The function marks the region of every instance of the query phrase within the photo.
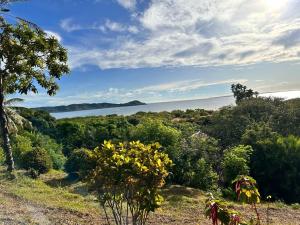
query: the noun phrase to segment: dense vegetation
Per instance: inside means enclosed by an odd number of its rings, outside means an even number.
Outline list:
[[[232,197],[231,181],[238,175],[250,175],[256,179],[263,199],[270,195],[276,200],[281,200],[291,203],[300,201],[300,172],[300,99],[285,101],[278,99],[253,97],[242,100],[235,106],[229,106],[216,111],[194,110],[153,113],[145,113],[141,112],[130,116],[119,116],[115,115],[56,120],[45,112],[20,108],[16,109],[20,114],[31,122],[33,128],[26,128],[13,137],[13,150],[18,166],[24,169],[24,158],[28,157],[29,152],[46,152],[52,162],[47,164],[47,168],[64,169],[71,175],[83,179],[96,165],[91,156],[92,151],[107,139],[115,144],[139,140],[145,144],[151,144],[157,142],[162,146],[159,151],[167,153],[174,164],[171,170],[167,182],[213,191],[221,189],[225,197]],[[36,153],[39,157],[44,154]]]

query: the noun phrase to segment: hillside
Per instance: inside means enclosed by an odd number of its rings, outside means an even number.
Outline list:
[[[33,109],[46,111],[50,113],[66,112],[75,111],[87,110],[100,109],[108,108],[121,107],[130,106],[145,105],[145,103],[135,100],[136,101],[131,101],[127,103],[122,103],[118,104],[114,103],[85,103],[79,104],[63,105],[59,106],[41,107],[33,108]]]
[[[25,176],[23,171],[17,171],[17,179],[9,179],[4,171],[4,168],[0,168],[0,223],[9,225],[24,224],[39,224],[43,225],[52,224],[62,224],[66,225],[81,224],[87,224],[100,225],[105,224],[104,216],[102,212],[99,208],[95,197],[87,192],[87,188],[84,183],[67,180],[65,172],[52,171],[36,180],[31,179]],[[205,193],[195,189],[178,186],[171,186],[163,190],[163,194],[166,200],[162,207],[155,214],[151,214],[149,224],[155,224],[160,225],[167,224],[182,225],[180,224],[193,225],[197,224],[206,225],[211,224],[209,220],[204,217],[203,213],[205,198]],[[295,225],[295,221],[300,221],[300,210],[298,205],[288,206],[280,202],[271,204],[270,209],[271,224],[291,225]],[[252,215],[249,206],[232,203],[232,207],[241,210],[244,216],[248,218]],[[262,204],[259,209],[265,222],[265,214],[267,205]]]

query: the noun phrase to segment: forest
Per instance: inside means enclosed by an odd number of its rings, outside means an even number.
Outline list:
[[[168,157],[172,163],[165,162],[169,169],[164,178],[167,185],[180,185],[214,193],[227,200],[235,200],[235,194],[232,183],[239,175],[251,176],[255,179],[262,198],[266,200],[268,196],[272,196],[272,201],[280,201],[291,204],[300,202],[300,99],[284,100],[283,99],[259,97],[243,86],[239,84],[231,86],[237,101],[235,106],[227,106],[215,111],[209,111],[201,109],[181,111],[177,110],[171,112],[149,113],[141,112],[128,116],[113,115],[55,120],[48,112],[18,107],[12,107],[16,114],[24,120],[23,125],[12,137],[12,150],[17,168],[27,170],[30,177],[35,178],[53,169],[66,171],[72,180],[87,181],[89,174],[97,168],[97,161],[93,155],[97,149],[106,149],[110,145],[123,148],[121,143],[134,145],[138,152],[142,152],[146,145],[158,144],[155,149]],[[109,179],[115,173],[111,170],[108,175]],[[3,153],[0,162],[6,162]],[[105,160],[109,159],[110,155],[104,155]],[[244,94],[249,91],[250,95]]]
[[[241,174],[250,175],[256,179],[263,196],[272,195],[274,199],[282,200],[288,203],[300,202],[300,185],[299,181],[300,161],[300,99],[284,101],[280,99],[254,97],[240,100],[236,106],[228,106],[216,111],[208,111],[200,109],[195,110],[149,113],[140,112],[129,116],[122,116],[114,115],[56,120],[47,112],[23,108],[16,108],[18,114],[30,122],[32,126],[22,129],[12,139],[13,152],[17,165],[22,168],[32,168],[28,164],[33,154],[44,153],[40,155],[48,161],[40,172],[49,171],[51,168],[65,170],[71,175],[83,178],[86,171],[92,169],[92,163],[89,159],[89,152],[109,140],[113,143],[137,141],[147,144],[158,142],[161,146],[160,151],[165,152],[174,163],[167,182],[198,188],[204,190],[222,190],[223,196],[231,197],[231,181]]]

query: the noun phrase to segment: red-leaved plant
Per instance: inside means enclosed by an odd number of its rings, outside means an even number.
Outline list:
[[[241,220],[238,212],[234,210],[230,209],[226,201],[218,200],[220,199],[215,199],[213,195],[210,192],[208,198],[206,201],[205,213],[208,218],[212,220],[212,225],[218,225],[220,221],[220,225],[241,225],[246,223],[241,222]]]
[[[257,185],[256,180],[249,176],[243,176],[239,175],[233,182],[234,185],[235,183],[235,191],[237,195],[238,200],[242,202],[243,203],[251,204],[255,212],[257,221],[256,225],[261,225],[260,215],[259,213],[256,205],[261,202],[260,201],[260,194],[256,186]]]

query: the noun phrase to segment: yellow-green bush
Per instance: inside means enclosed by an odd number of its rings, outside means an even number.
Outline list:
[[[96,161],[96,168],[90,173],[89,181],[97,191],[102,206],[105,210],[108,208],[112,210],[116,224],[145,224],[149,213],[154,211],[159,207],[163,200],[162,196],[158,194],[159,189],[164,185],[165,179],[168,175],[168,168],[172,165],[172,161],[168,157],[168,155],[159,151],[160,144],[153,144],[145,145],[139,142],[121,143],[116,145],[109,142],[105,142],[101,147],[96,148],[94,152]],[[123,206],[129,210],[120,210]]]

